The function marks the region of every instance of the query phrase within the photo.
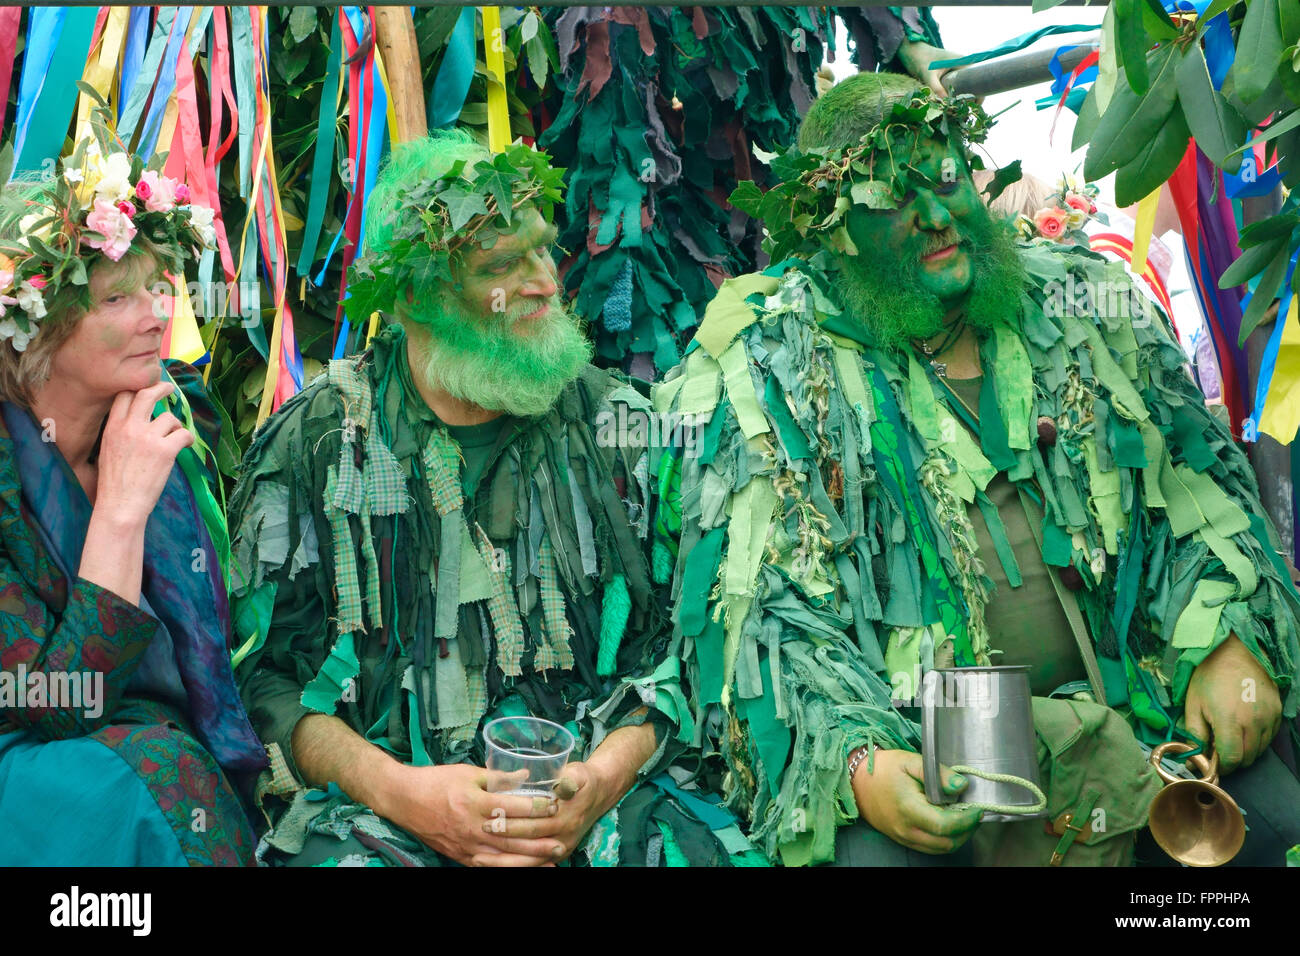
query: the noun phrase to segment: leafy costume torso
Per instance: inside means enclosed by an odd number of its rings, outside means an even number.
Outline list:
[[[651,521],[646,450],[597,442],[595,421],[621,404],[649,405],[635,387],[614,374],[587,367],[544,417],[448,430],[425,405],[411,379],[402,328],[392,324],[357,358],[338,361],[272,418],[249,450],[231,505],[237,630],[249,640],[238,656],[242,695],[280,773],[271,789],[298,790],[290,740],[297,721],[309,713],[335,714],[371,743],[416,766],[464,762],[483,764],[481,724],[496,716],[530,714],[566,724],[579,739],[573,759],[584,759],[605,734],[623,725],[653,720],[660,748],[642,770],[661,768],[689,725],[662,609],[652,592],[644,547]],[[333,789],[308,807],[302,792],[269,839],[274,848],[292,858],[312,833],[348,834],[352,824],[427,864],[438,858],[415,839],[371,816]],[[725,855],[706,837],[677,832],[685,853],[701,863]],[[593,853],[619,860],[618,827],[597,827]],[[659,791],[636,818],[652,828],[663,816]],[[478,478],[463,482],[462,454],[449,431],[471,439],[467,462]]]
[[[790,864],[833,858],[836,827],[857,818],[846,757],[861,745],[918,751],[918,726],[891,701],[910,700],[938,652],[960,666],[1003,661],[985,623],[988,563],[1014,564],[997,511],[982,492],[1000,470],[1043,514],[1038,549],[1062,601],[1095,653],[1082,654],[1093,696],[1125,714],[1147,741],[1171,737],[1193,668],[1234,632],[1282,689],[1284,715],[1296,715],[1297,597],[1271,541],[1251,469],[1184,371],[1185,356],[1159,323],[1107,315],[1108,303],[1071,299],[1066,309],[1045,305],[1054,287],[1128,288],[1124,268],[1078,248],[1021,247],[1028,279],[1019,307],[1020,331],[1000,330],[984,341],[976,441],[959,422],[965,411],[916,356],[868,346],[840,308],[826,269],[797,259],[723,283],[684,362],[655,391],[657,409],[700,417],[703,453],[664,468],[660,484],[679,487],[680,515],[661,508],[657,548],[671,551],[680,521],[674,592],[701,740],[708,736],[728,764],[724,788],[732,806],[749,815],[755,843]],[[967,510],[973,503],[988,521],[995,553],[979,550]],[[1050,419],[1049,441],[1039,441],[1041,419]]]

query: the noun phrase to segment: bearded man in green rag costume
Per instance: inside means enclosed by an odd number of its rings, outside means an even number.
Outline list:
[[[1129,315],[1131,283],[1123,269],[1080,247],[1018,243],[990,215],[971,183],[969,143],[981,141],[989,121],[969,98],[938,100],[901,75],[861,73],[826,92],[807,113],[796,148],[773,160],[782,182],[765,194],[742,186],[731,201],[765,221],[773,267],[723,283],[682,363],[655,389],[656,408],[701,421],[700,455],[667,458],[659,480],[680,509],[661,508],[655,566],[674,568],[679,630],[697,712],[697,740],[720,758],[728,805],[749,818],[751,839],[785,864],[1130,863],[1158,783],[1145,747],[1173,738],[1214,748],[1232,792],[1250,809],[1251,832],[1239,860],[1277,865],[1300,836],[1292,722],[1297,709],[1297,600],[1244,456],[1206,409],[1159,314]],[[931,805],[924,790],[916,700],[923,675],[934,667],[1027,665],[1046,818],[979,825],[980,808]],[[941,789],[959,800],[969,781],[943,767]],[[1068,832],[1064,815],[1090,825]]]
[[[601,421],[646,413],[648,388],[588,365],[591,350],[580,325],[558,300],[550,214],[562,181],[544,155],[520,144],[491,156],[467,134],[445,133],[398,147],[369,197],[364,253],[350,278],[348,311],[358,323],[381,310],[390,321],[359,357],[336,361],[267,423],[250,448],[231,505],[237,626],[247,642],[236,655],[242,695],[273,760],[259,796],[273,826],[259,847],[259,860],[294,865],[546,865],[574,858],[597,864],[721,865],[759,860],[728,813],[663,772],[690,733],[690,720],[645,553],[652,517],[647,448],[597,438]],[[507,715],[541,717],[569,728],[578,744],[551,797],[523,796],[518,776],[494,781],[485,770],[483,727]]]

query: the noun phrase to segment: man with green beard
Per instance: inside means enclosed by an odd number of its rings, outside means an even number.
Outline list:
[[[826,92],[804,118],[797,146],[772,162],[782,181],[766,193],[742,186],[731,202],[764,220],[773,267],[723,283],[682,363],[654,391],[659,411],[703,420],[702,454],[664,460],[659,486],[675,490],[657,520],[657,554],[674,555],[677,626],[702,743],[721,758],[720,787],[762,850],[788,864],[1128,864],[1159,783],[1146,747],[1172,738],[1214,749],[1231,793],[1249,802],[1251,831],[1239,860],[1277,865],[1300,834],[1291,720],[1297,708],[1297,599],[1244,457],[1206,408],[1160,315],[1128,306],[1138,298],[1123,268],[1079,247],[1016,243],[971,185],[969,143],[982,141],[989,120],[969,98],[939,100],[902,75],[860,73]],[[990,664],[1027,667],[1043,798],[1012,810],[960,803],[970,779],[943,767],[934,793],[957,803],[935,806],[925,796],[919,723],[924,673]],[[980,824],[983,810],[1022,818]]]
[[[234,607],[243,644],[236,655],[242,694],[273,761],[257,795],[273,827],[259,846],[259,860],[295,865],[382,864],[546,865],[569,859],[580,846],[590,862],[724,864],[751,851],[728,815],[662,772],[692,733],[663,609],[653,591],[645,552],[653,506],[648,487],[651,448],[596,439],[599,422],[649,408],[643,387],[587,364],[592,349],[558,297],[549,218],[561,180],[544,155],[518,144],[492,157],[464,133],[446,133],[397,147],[369,197],[364,251],[351,278],[347,308],[357,321],[383,310],[390,321],[362,355],[332,365],[267,423],[249,450],[231,505]],[[482,731],[493,718],[539,717],[566,726],[578,744],[551,797],[518,796],[519,780],[489,781]]]

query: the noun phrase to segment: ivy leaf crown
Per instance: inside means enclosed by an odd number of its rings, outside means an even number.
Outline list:
[[[391,240],[383,250],[367,250],[351,265],[345,310],[353,322],[363,321],[375,312],[388,310],[410,289],[429,289],[455,284],[453,266],[467,248],[477,244],[490,249],[499,235],[516,229],[518,210],[532,204],[550,222],[554,205],[562,199],[564,169],[551,166],[549,154],[516,141],[501,152],[473,162],[459,158],[439,177],[409,183],[402,191]]]
[[[72,153],[60,161],[58,172],[44,173],[39,181],[17,181],[6,198],[6,221],[0,235],[0,339],[21,353],[40,330],[40,321],[76,303],[84,310],[90,308],[89,271],[102,260],[120,261],[142,236],[164,270],[183,280],[185,263],[198,260],[204,248],[215,248],[214,210],[192,202],[188,186],[163,175],[167,154],[157,154],[148,162],[129,153],[114,131],[112,111],[91,85],[78,84],[96,103],[89,117],[90,135],[78,140]]]
[[[741,182],[729,198],[731,204],[763,222],[766,235],[763,247],[775,263],[792,256],[808,258],[827,246],[836,252],[856,254],[844,223],[844,214],[856,203],[875,209],[897,209],[909,187],[907,180],[930,183],[914,162],[921,142],[932,138],[949,143],[964,156],[971,169],[984,169],[984,163],[971,147],[985,142],[993,121],[972,96],[963,95],[941,98],[928,89],[915,91],[909,99],[894,103],[882,121],[863,134],[858,142],[846,148],[813,148],[803,151],[794,146],[774,154],[760,154],[758,158],[767,160],[778,182],[764,193],[753,181]],[[883,157],[891,157],[905,176],[879,177],[877,167]]]

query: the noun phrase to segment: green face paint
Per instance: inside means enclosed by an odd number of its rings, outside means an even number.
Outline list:
[[[960,306],[969,324],[986,329],[1015,317],[1023,275],[1010,230],[993,219],[974,188],[962,155],[950,145],[930,138],[914,153],[876,154],[874,176],[885,181],[896,178],[904,194],[896,209],[873,209],[857,204],[845,214],[846,227],[858,254],[838,254],[843,294],[850,313],[883,345],[897,346],[911,339],[928,337],[941,330],[945,313]]]
[[[576,317],[566,311],[556,296],[541,317],[528,317],[538,306],[537,300],[524,300],[506,312],[482,312],[466,307],[459,296],[445,295],[432,304],[416,303],[407,307],[403,316],[415,347],[410,354],[413,372],[427,383],[459,399],[486,409],[525,417],[543,414],[554,404],[564,386],[574,379],[591,357],[592,349]]]
[[[845,215],[849,234],[861,255],[884,256],[906,267],[920,287],[945,303],[954,304],[969,291],[974,274],[967,224],[972,217],[985,212],[962,158],[951,146],[931,139],[924,141],[913,155],[876,153],[876,176],[883,180],[898,179],[903,196],[898,209],[873,209],[857,204]]]

